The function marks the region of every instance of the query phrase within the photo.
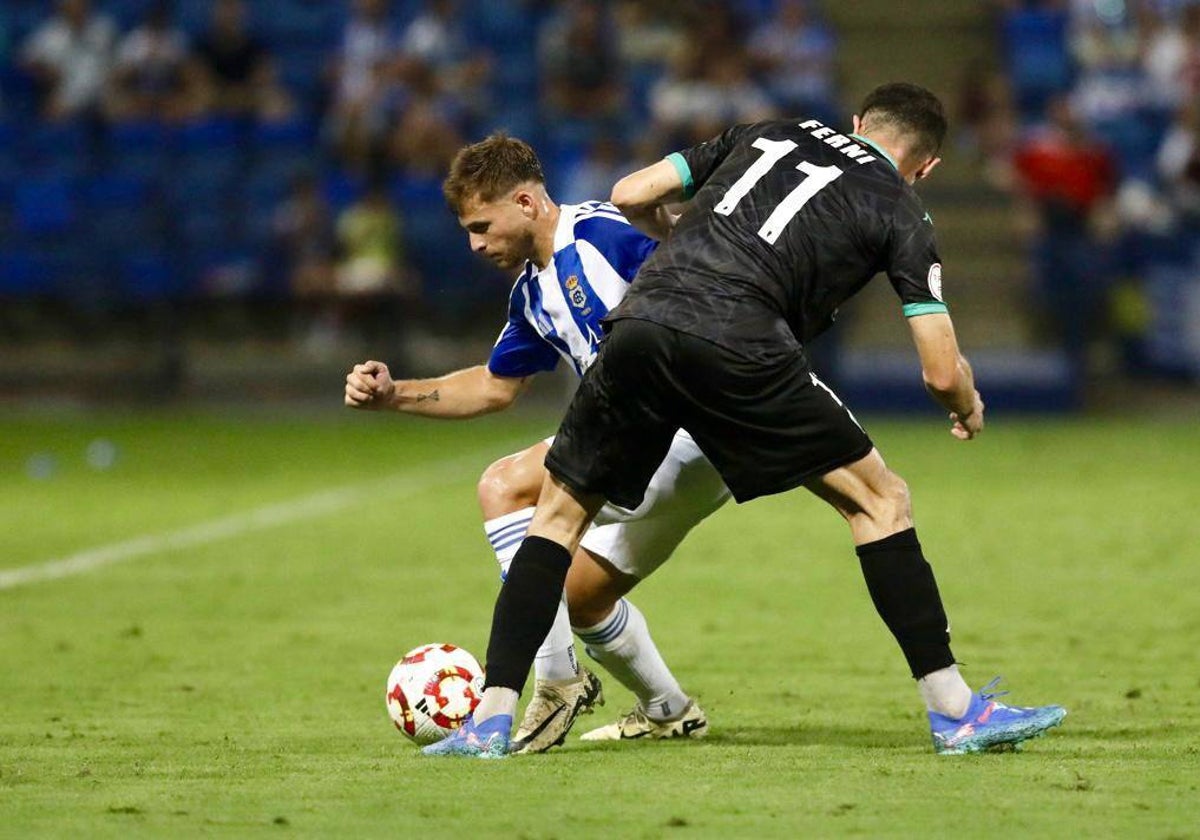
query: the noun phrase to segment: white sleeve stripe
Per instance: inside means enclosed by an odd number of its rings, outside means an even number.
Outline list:
[[[614,211],[596,210],[598,211],[591,212],[577,216],[574,222],[579,222],[594,218],[602,218],[629,225],[629,221],[618,213]]]

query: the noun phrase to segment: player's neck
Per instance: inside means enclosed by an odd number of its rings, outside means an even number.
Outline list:
[[[851,137],[867,144],[880,154],[895,168],[899,171],[900,167],[899,161],[903,150],[894,139],[876,134],[861,133],[853,133]]]
[[[534,245],[532,259],[539,270],[545,268],[550,262],[554,253],[554,244],[557,228],[561,213],[560,207],[547,198],[539,216],[537,228],[534,238]]]

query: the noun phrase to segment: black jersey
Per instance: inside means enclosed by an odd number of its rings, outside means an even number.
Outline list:
[[[830,326],[840,305],[863,287],[877,273],[886,271],[908,315],[947,311],[941,297],[941,267],[930,217],[885,152],[861,137],[841,135],[816,120],[788,120],[735,126],[708,142],[670,156],[693,198],[667,242],[644,264],[626,297],[609,317],[645,319],[702,338],[748,356],[771,356],[794,351]]]

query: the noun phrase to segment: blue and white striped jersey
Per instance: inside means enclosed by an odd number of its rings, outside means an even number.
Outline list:
[[[658,244],[632,226],[612,204],[594,201],[576,205],[563,205],[555,233],[554,253],[548,265],[540,270],[530,261],[511,291],[508,321],[495,344],[488,363],[489,370],[498,376],[523,377],[555,368],[560,357],[567,359],[580,376],[594,360],[602,330],[599,322],[623,297],[641,265]]]

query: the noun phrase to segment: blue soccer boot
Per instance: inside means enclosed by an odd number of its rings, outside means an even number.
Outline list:
[[[974,693],[966,714],[957,720],[934,712],[928,712],[934,749],[938,754],[951,755],[978,752],[995,749],[1015,749],[1026,740],[1043,735],[1049,729],[1060,724],[1066,715],[1066,709],[1057,705],[1027,708],[1008,706],[993,699],[1009,692],[991,692],[1000,679],[996,678],[978,692]]]
[[[487,758],[504,758],[508,755],[510,734],[513,721],[512,716],[499,714],[488,718],[478,725],[471,716],[461,727],[442,740],[423,748],[423,754],[431,756],[457,756]]]

